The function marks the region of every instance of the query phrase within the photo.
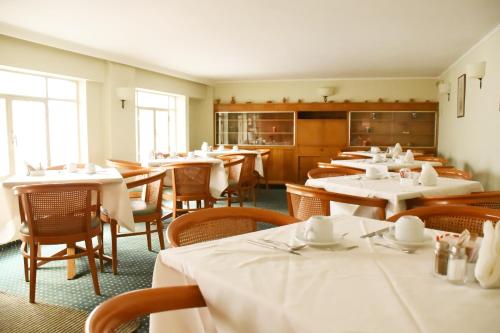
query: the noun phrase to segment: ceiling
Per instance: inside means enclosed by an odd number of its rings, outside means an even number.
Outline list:
[[[500,22],[500,0],[494,0],[269,0],[82,0],[78,1],[58,0],[0,0],[0,33],[152,70],[204,82],[236,80],[350,78],[359,77],[434,77],[438,75]]]

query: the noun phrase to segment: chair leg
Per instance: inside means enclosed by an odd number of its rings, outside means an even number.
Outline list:
[[[231,192],[229,192],[227,193],[228,199],[228,207],[231,207],[232,203],[232,197]]]
[[[100,295],[100,290],[98,278],[97,274],[97,270],[96,266],[94,253],[92,241],[89,237],[85,241],[86,250],[87,252],[87,256],[92,277],[93,284],[95,292],[96,295]]]
[[[157,227],[157,231],[160,245],[160,249],[163,250],[165,249],[164,237],[163,230],[163,224],[160,218],[156,223]]]
[[[24,271],[25,279],[26,282],[29,282],[29,267],[28,258],[27,258],[23,256]]]
[[[239,201],[239,206],[242,207],[243,207],[243,202],[244,198],[243,196],[243,192],[240,188],[238,191]]]
[[[111,239],[111,243],[112,263],[112,271],[115,276],[117,273],[117,268],[118,264],[117,257],[117,228],[116,224],[117,224],[116,220],[112,219],[110,221]]]
[[[29,282],[29,302],[31,303],[35,303],[36,287],[37,262],[37,256],[39,245],[37,244],[33,244],[33,247],[29,249],[29,259],[30,263],[29,270],[30,275]]]
[[[100,271],[103,272],[104,272],[104,259],[103,261],[104,253],[103,235],[102,230],[99,236],[98,235],[99,247],[98,253],[99,257],[99,261]]]
[[[254,187],[250,190],[252,191],[252,195],[254,207],[256,207],[256,194],[255,187]]]
[[[147,242],[148,250],[151,251],[152,251],[151,233],[151,227],[150,222],[145,222],[146,232]]]

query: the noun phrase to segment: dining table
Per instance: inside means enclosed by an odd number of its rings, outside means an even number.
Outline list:
[[[390,172],[378,179],[371,179],[364,175],[352,175],[336,177],[329,177],[313,179],[308,179],[305,184],[307,186],[321,188],[327,191],[357,196],[384,199],[389,200],[386,209],[386,216],[388,217],[406,210],[406,200],[421,197],[448,195],[461,195],[485,191],[482,185],[479,181],[438,177],[436,185],[432,186],[425,186],[418,183],[414,184],[405,183],[401,183],[400,177],[399,173]],[[362,207],[350,204],[331,202],[331,215],[341,214],[356,215],[368,217],[376,217],[376,210],[370,207]]]
[[[13,175],[2,182],[1,190],[4,201],[2,204],[2,218],[6,219],[7,223],[6,229],[13,233],[8,237],[11,241],[19,238],[19,229],[20,225],[19,206],[17,198],[14,193],[13,188],[22,185],[45,184],[79,183],[92,182],[102,183],[101,209],[104,214],[117,221],[119,225],[132,232],[134,231],[135,225],[126,184],[123,178],[117,169],[96,167],[96,173],[89,173],[82,169],[78,169],[74,172],[70,172],[66,170],[46,170],[43,175],[35,176],[20,174]],[[73,259],[68,261],[68,278],[71,279],[76,275],[75,260]],[[68,249],[68,253],[74,253],[75,249],[71,245]]]
[[[344,152],[344,154],[350,155],[350,154],[358,156],[362,156],[370,158],[372,158],[376,155],[382,154],[386,154],[387,157],[389,157],[393,154],[389,153],[387,153],[384,151],[374,152],[370,151],[346,151],[348,152]],[[424,154],[420,152],[412,152],[414,156],[420,156]],[[405,156],[406,151],[405,151],[401,153],[401,155]]]
[[[207,157],[212,157],[214,158],[221,155],[238,154],[238,153],[249,154],[255,154],[256,156],[254,170],[262,177],[264,177],[264,168],[261,154],[259,151],[246,149],[216,149],[211,151],[195,150],[194,153],[196,156]]]
[[[220,197],[223,192],[229,186],[228,177],[222,160],[212,157],[200,157],[202,156],[184,157],[178,156],[176,157],[171,157],[156,159],[152,159],[146,162],[147,166],[154,167],[165,166],[179,164],[185,164],[208,163],[212,164],[210,175],[210,182],[209,187],[211,195],[215,198]],[[171,171],[168,170],[164,179],[164,185],[168,186],[172,186],[172,178]]]
[[[358,169],[365,170],[370,167],[381,167],[386,168],[390,171],[398,171],[403,168],[407,168],[411,169],[416,168],[420,168],[424,163],[428,163],[434,166],[442,166],[442,162],[432,161],[421,161],[417,160],[407,161],[388,159],[384,161],[376,162],[370,158],[365,159],[361,158],[360,159],[346,160],[336,160],[332,159],[331,162],[332,165],[347,167]]]
[[[344,238],[338,236],[338,243],[330,247],[320,248],[308,246],[299,250],[299,255],[251,244],[248,240],[259,242],[266,241],[290,243],[305,229],[303,222],[197,244],[163,250],[157,256],[152,282],[153,288],[180,285],[198,284],[208,307],[158,313],[150,315],[150,333],[163,332],[167,326],[171,332],[259,332],[263,333],[330,332],[497,332],[500,325],[500,289],[482,289],[475,281],[464,285],[456,285],[434,275],[433,240],[425,242],[414,252],[405,252],[380,237],[360,238],[360,236],[391,226],[389,222],[346,215],[334,217],[334,230],[337,235],[344,234]],[[426,233],[429,239],[443,232],[427,229]]]

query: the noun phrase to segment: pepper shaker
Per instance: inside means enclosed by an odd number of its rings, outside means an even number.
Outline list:
[[[435,244],[435,260],[434,271],[436,275],[441,276],[446,278],[447,274],[448,263],[449,251],[449,243],[446,241],[438,240]]]

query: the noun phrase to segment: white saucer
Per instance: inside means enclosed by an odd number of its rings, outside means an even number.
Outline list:
[[[304,234],[300,232],[299,232],[295,235],[295,239],[300,242],[309,245],[307,246],[318,247],[323,247],[332,246],[337,244],[342,241],[343,237],[339,234],[334,233],[334,238],[331,240],[326,242],[310,241],[304,238]]]
[[[383,237],[386,241],[395,245],[403,249],[413,249],[417,248],[422,247],[428,244],[433,240],[432,236],[424,233],[424,238],[423,240],[419,242],[415,242],[399,241],[396,239],[394,234],[392,230],[390,230],[383,233]]]

